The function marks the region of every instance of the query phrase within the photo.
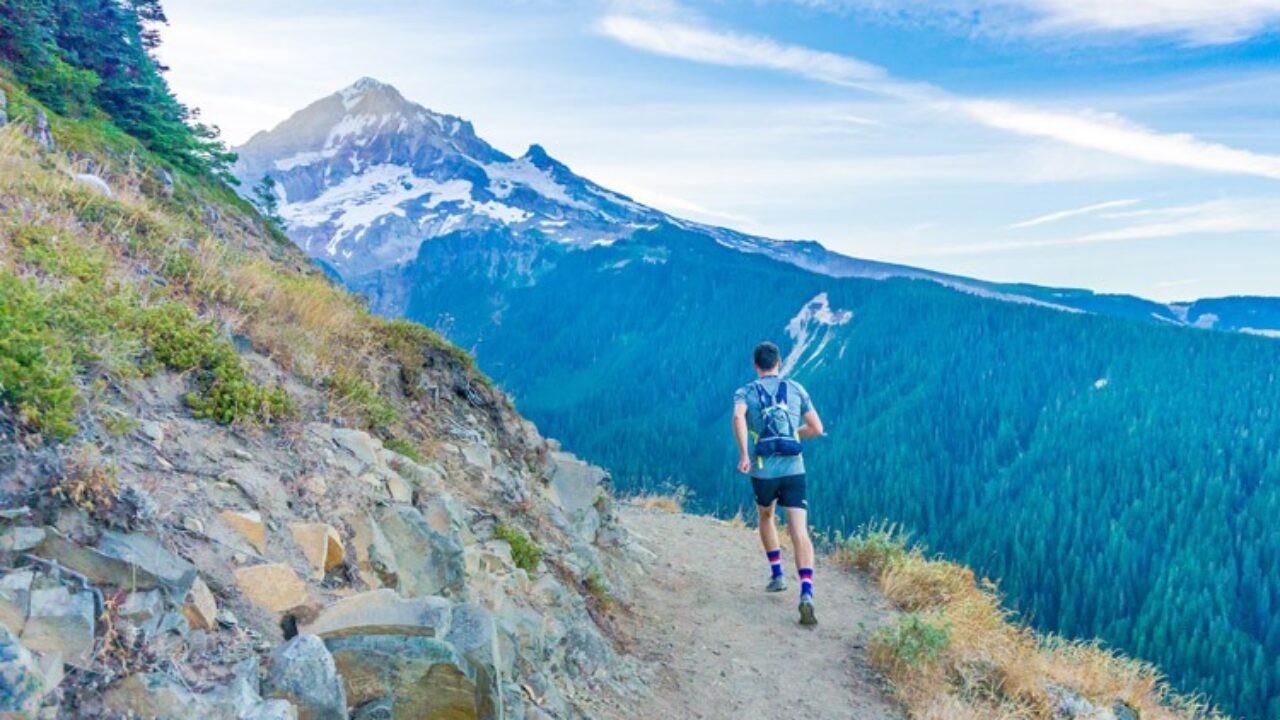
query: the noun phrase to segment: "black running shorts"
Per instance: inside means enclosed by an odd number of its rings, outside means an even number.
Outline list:
[[[807,509],[807,503],[805,497],[805,474],[800,474],[776,478],[751,478],[756,502],[758,506],[767,507],[772,505],[776,501],[784,508]]]

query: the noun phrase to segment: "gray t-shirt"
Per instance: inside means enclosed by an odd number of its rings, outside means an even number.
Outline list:
[[[751,455],[751,477],[767,479],[803,474],[805,470],[803,456],[756,456],[754,450],[755,439],[763,423],[762,408],[755,384],[760,383],[772,398],[776,398],[779,384],[783,380],[777,376],[766,376],[741,387],[734,393],[734,404],[745,403],[747,407],[746,419],[749,431],[748,450]],[[813,408],[808,392],[796,381],[787,378],[787,407],[795,428],[800,428],[803,423],[802,415]]]

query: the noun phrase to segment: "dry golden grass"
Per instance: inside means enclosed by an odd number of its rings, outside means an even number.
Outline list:
[[[969,568],[926,556],[919,547],[911,547],[892,525],[871,526],[854,538],[838,543],[831,557],[840,564],[868,573],[902,615],[875,635],[868,651],[871,661],[890,681],[894,693],[915,720],[1000,719],[1052,720],[1054,716],[1054,688],[1064,688],[1105,709],[1122,702],[1145,720],[1208,719],[1223,717],[1198,701],[1175,696],[1153,666],[1125,658],[1095,645],[1042,636],[1012,618],[1002,604],[995,585],[985,580],[978,582]]]
[[[684,509],[684,498],[678,494],[668,494],[646,493],[630,497],[630,502],[639,507],[673,513],[681,513]]]
[[[240,334],[278,366],[324,392],[328,414],[340,414],[367,427],[384,428],[404,416],[393,408],[403,368],[423,365],[424,352],[449,351],[471,376],[483,384],[468,359],[435,337],[405,336],[396,348],[388,347],[393,324],[371,314],[359,300],[335,285],[290,246],[282,244],[253,212],[204,179],[179,176],[172,199],[145,189],[154,170],[141,148],[95,156],[40,149],[15,123],[0,129],[0,271],[26,273],[13,237],[26,226],[46,227],[82,252],[103,256],[112,286],[142,287],[141,303],[176,300],[192,308],[200,318],[216,321],[226,334]],[[61,120],[67,133],[86,147],[99,146],[95,127]],[[112,188],[109,198],[75,179],[74,174],[92,171]],[[418,440],[422,429],[409,418],[395,432]]]

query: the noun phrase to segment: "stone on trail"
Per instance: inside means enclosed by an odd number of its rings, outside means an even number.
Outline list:
[[[271,563],[239,568],[234,571],[235,582],[245,597],[258,606],[275,613],[281,613],[307,603],[307,587],[290,565]]]
[[[290,532],[311,566],[317,579],[322,579],[326,572],[342,563],[345,559],[345,552],[340,535],[333,527],[325,523],[294,523],[289,525]]]
[[[332,657],[322,640],[315,635],[305,634],[297,636],[280,646],[272,653],[263,687],[264,697],[283,699],[296,706],[298,720],[344,720],[347,716],[347,703],[345,691]]]
[[[9,717],[11,713],[16,717],[34,717],[44,696],[50,688],[34,657],[4,625],[0,623],[0,717]]]
[[[205,582],[198,577],[193,584],[191,591],[183,610],[191,629],[198,630],[210,630],[215,628],[218,609],[215,597]]]
[[[609,475],[602,469],[585,462],[568,453],[558,451],[548,454],[547,465],[548,492],[552,500],[565,514],[576,531],[587,540],[593,540],[602,522],[597,504],[607,496],[606,490],[609,482]]]
[[[122,534],[106,530],[98,544],[98,549],[102,554],[125,562],[154,576],[167,591],[174,602],[179,603],[184,600],[197,576],[195,566],[165,549],[156,539],[141,533]],[[130,587],[126,584],[120,587]]]
[[[260,513],[256,511],[239,511],[227,510],[220,513],[218,517],[227,525],[238,533],[260,553],[265,553],[266,547],[266,528]]]
[[[83,668],[89,667],[94,653],[95,613],[95,602],[93,593],[86,591],[73,593],[63,586],[31,591],[29,615],[22,633],[22,643],[30,650],[44,654],[60,654],[67,663]]]
[[[356,635],[376,635],[391,634],[412,636],[437,637],[448,631],[451,603],[441,597],[402,598],[393,590],[381,589],[366,592],[338,601],[321,611],[312,623],[300,628],[300,633],[316,635],[325,640]]]
[[[492,700],[498,689],[485,680],[479,679],[466,660],[451,644],[432,638],[397,635],[364,635],[338,638],[326,641],[346,688],[349,707],[354,711],[369,705],[381,705],[388,713],[378,716],[401,720],[436,718],[452,720],[499,720],[501,716],[495,713],[500,704]]]
[[[30,592],[35,576],[33,572],[25,570],[19,570],[0,576],[0,625],[6,626],[9,630],[15,633],[20,633],[26,621],[29,605]]]
[[[30,526],[17,525],[6,529],[0,533],[0,552],[20,553],[28,551],[40,545],[45,539],[45,532],[42,528]]]

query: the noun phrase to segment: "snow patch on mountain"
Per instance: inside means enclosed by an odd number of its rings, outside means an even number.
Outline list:
[[[854,317],[851,310],[832,310],[827,292],[822,292],[805,304],[796,315],[787,324],[786,331],[793,343],[792,348],[784,360],[780,371],[782,375],[787,376],[797,368],[812,365],[817,362],[832,340],[834,328],[847,324]]]

